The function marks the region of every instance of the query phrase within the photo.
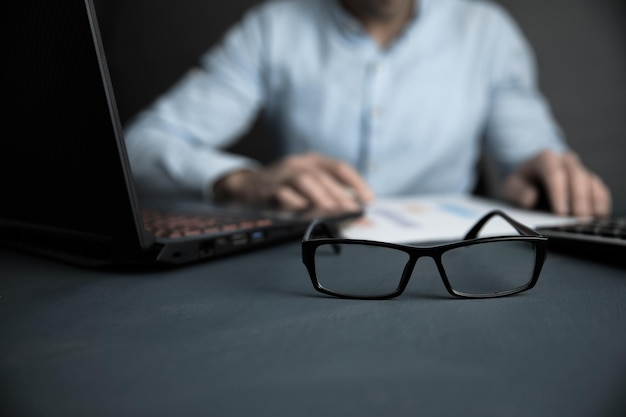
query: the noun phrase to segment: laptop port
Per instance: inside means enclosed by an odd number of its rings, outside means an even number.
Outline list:
[[[204,241],[206,242],[201,242],[199,246],[199,251],[200,257],[206,257],[211,256],[214,252],[214,242],[212,241]]]
[[[246,233],[236,233],[231,236],[231,240],[232,244],[236,246],[244,245],[249,242],[248,241],[248,237]]]
[[[262,231],[253,231],[255,232],[251,232],[249,236],[251,241],[254,243],[258,243],[264,241],[265,239],[265,233]]]

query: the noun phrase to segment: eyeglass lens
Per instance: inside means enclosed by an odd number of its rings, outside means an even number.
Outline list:
[[[354,244],[337,244],[335,245],[322,245],[317,248],[315,255],[315,263],[316,275],[320,284],[327,289],[340,294],[366,297],[387,295],[393,293],[398,287],[405,266],[409,260],[409,255],[405,252],[384,247]]]
[[[498,241],[471,245],[460,247],[444,252],[441,259],[443,267],[451,287],[456,291],[473,295],[490,294],[512,290],[527,285],[532,278],[536,256],[535,247],[532,242],[524,241]]]

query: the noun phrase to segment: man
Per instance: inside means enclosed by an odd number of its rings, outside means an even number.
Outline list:
[[[139,189],[162,193],[191,192],[210,198],[230,199],[255,204],[276,203],[287,209],[314,207],[349,210],[380,195],[401,195],[441,192],[471,192],[477,179],[475,169],[482,148],[493,158],[504,178],[504,196],[523,207],[533,207],[544,189],[554,213],[582,216],[609,214],[611,207],[610,193],[600,179],[584,167],[577,156],[567,147],[546,103],[537,90],[532,53],[515,24],[502,9],[489,2],[462,0],[284,0],[266,3],[251,10],[242,21],[228,32],[221,44],[203,57],[201,64],[135,120],[126,133],[130,158]],[[262,108],[279,142],[278,161],[269,166],[219,150],[240,137]]]

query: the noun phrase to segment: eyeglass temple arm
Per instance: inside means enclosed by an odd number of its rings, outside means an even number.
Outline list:
[[[315,219],[312,223],[307,230],[304,236],[303,240],[308,240],[312,238],[317,230],[321,229],[322,235],[327,238],[337,238],[338,236],[336,229],[327,223],[320,219]],[[338,255],[341,251],[341,247],[336,244],[332,244],[333,251]]]
[[[327,223],[320,219],[315,219],[311,224],[305,233],[304,240],[308,240],[312,238],[319,233],[316,231],[322,231],[321,236],[329,238],[337,238],[338,234],[336,230]]]
[[[528,227],[518,222],[509,216],[501,210],[493,210],[482,217],[469,231],[464,238],[465,240],[472,239],[476,238],[481,230],[489,220],[496,216],[500,216],[505,220],[519,233],[523,235],[539,236],[539,233]]]

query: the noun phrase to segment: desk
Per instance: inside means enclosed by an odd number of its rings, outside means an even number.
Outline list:
[[[314,292],[301,261],[299,243],[293,242],[238,256],[168,271],[94,271],[0,250],[0,414],[8,416],[416,416],[624,416],[626,402],[626,268],[555,253],[549,255],[537,288],[507,299],[465,300],[449,298],[430,260],[422,262],[403,297],[386,301],[355,301],[326,298]]]

